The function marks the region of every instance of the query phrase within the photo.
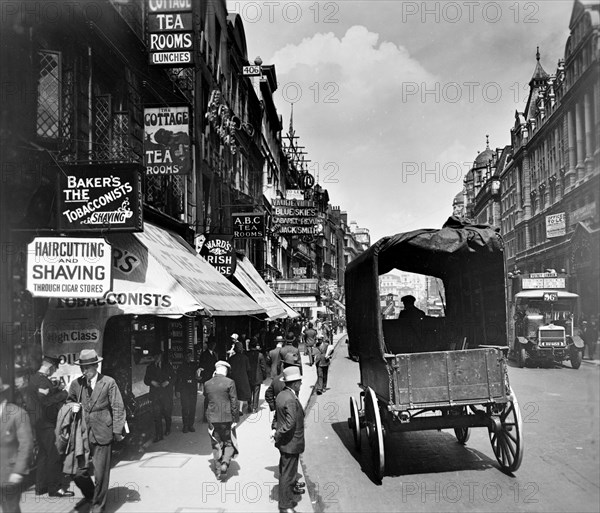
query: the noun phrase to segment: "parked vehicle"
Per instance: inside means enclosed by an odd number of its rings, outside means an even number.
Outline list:
[[[574,314],[579,295],[562,290],[531,289],[518,292],[515,296],[515,313],[513,319],[515,326],[515,336],[512,349],[519,366],[531,365],[552,366],[568,359],[574,369],[578,369],[582,361],[584,343],[581,337],[577,334],[574,324]]]
[[[466,444],[472,427],[486,427],[494,453],[502,470],[511,474],[519,468],[523,455],[522,421],[517,398],[509,383],[507,364],[506,318],[503,245],[500,235],[493,228],[462,224],[457,218],[450,218],[441,230],[426,229],[384,237],[348,265],[345,280],[349,352],[358,355],[361,376],[359,401],[351,397],[348,423],[353,435],[355,448],[360,451],[362,429],[365,428],[372,459],[375,479],[379,482],[384,475],[386,458],[384,438],[395,432],[453,428],[459,443]],[[378,276],[393,269],[437,277],[443,281],[446,299],[445,317],[382,320]]]

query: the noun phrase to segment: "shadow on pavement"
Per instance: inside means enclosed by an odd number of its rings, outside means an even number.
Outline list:
[[[429,430],[427,431],[388,433],[385,438],[386,477],[396,477],[416,474],[446,472],[466,470],[484,470],[498,466],[495,461],[479,451],[468,446],[458,443],[454,435],[445,431]],[[381,484],[374,476],[370,450],[365,429],[361,430],[361,451],[355,450],[353,436],[347,422],[332,423],[333,430],[349,452],[355,459],[365,473],[374,484]]]

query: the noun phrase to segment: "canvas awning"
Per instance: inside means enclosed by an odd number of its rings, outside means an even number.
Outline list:
[[[281,304],[286,312],[287,316],[291,319],[298,318],[301,314],[297,312],[290,306],[279,296],[275,293],[274,293],[277,299]]]
[[[288,305],[289,305],[293,308],[312,308],[318,306],[317,298],[313,295],[307,295],[305,296],[282,296]]]
[[[250,261],[247,257],[238,255],[236,268],[233,276],[247,292],[253,300],[265,309],[268,320],[272,320],[287,317],[287,314],[284,308]]]
[[[543,299],[545,293],[551,291],[557,294],[558,299],[569,298],[574,299],[580,297],[576,294],[562,290],[544,289],[532,289],[528,290],[522,291],[516,294],[514,298],[539,299]]]

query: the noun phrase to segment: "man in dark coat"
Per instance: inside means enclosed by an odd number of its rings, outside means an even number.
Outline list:
[[[180,398],[182,414],[182,433],[195,432],[194,424],[196,411],[198,383],[197,373],[199,366],[195,361],[193,352],[188,352],[186,359],[177,370],[176,375],[176,380],[175,389]]]
[[[33,454],[33,436],[28,414],[22,409],[16,405],[8,402],[9,385],[3,383],[0,377],[0,511],[7,513],[21,513],[20,502],[23,486],[23,480],[29,471],[29,467]]]
[[[401,311],[399,315],[399,319],[409,319],[413,321],[419,321],[423,319],[426,315],[423,311],[419,309],[415,306],[416,298],[411,295],[406,295],[401,298],[401,303],[402,301],[404,307]]]
[[[202,388],[206,382],[212,378],[215,371],[215,363],[219,360],[215,351],[215,340],[211,338],[199,357],[199,361],[200,381]],[[208,401],[204,401],[203,408],[203,422],[207,422],[206,415],[206,410],[208,405]]]
[[[69,479],[65,477],[61,471],[60,457],[55,445],[55,435],[54,431],[59,410],[66,401],[68,395],[67,391],[61,389],[51,381],[50,376],[55,372],[58,365],[58,360],[49,356],[44,355],[39,371],[30,377],[29,385],[31,396],[34,400],[35,421],[34,427],[38,451],[36,461],[36,477],[35,492],[37,496],[47,493],[52,497],[69,497],[74,496],[73,492],[68,490],[69,484]]]
[[[238,341],[234,345],[234,354],[229,358],[230,370],[230,377],[235,382],[238,399],[240,402],[240,417],[243,413],[245,403],[249,403],[251,399],[251,383],[252,379],[250,363],[247,355],[245,354],[242,342]]]
[[[94,482],[91,478],[87,468],[79,469],[74,479],[86,499],[92,503],[90,513],[101,513],[105,508],[110,477],[110,465],[112,445],[113,441],[119,442],[123,440],[123,431],[126,419],[125,409],[121,393],[114,379],[108,376],[98,373],[98,363],[102,360],[93,349],[83,349],[75,364],[80,366],[83,376],[71,382],[69,392],[68,401],[75,403],[72,407],[74,414],[82,411],[88,431],[88,438],[94,474]]]
[[[150,387],[150,398],[152,405],[155,429],[155,434],[154,443],[163,440],[163,431],[162,420],[164,417],[165,423],[164,436],[170,435],[172,418],[174,382],[175,375],[172,366],[164,360],[162,351],[158,350],[153,353],[154,361],[147,366],[144,381],[145,384]]]
[[[226,376],[230,368],[229,362],[219,361],[215,364],[215,376],[204,384],[204,396],[208,406],[207,410],[208,430],[210,436],[215,465],[215,472],[218,478],[226,474],[232,458],[238,453],[235,433],[235,427],[239,421],[239,406],[235,382]]]
[[[280,361],[285,360],[287,354],[292,354],[294,358],[294,363],[295,363],[301,366],[301,361],[300,352],[298,348],[293,345],[294,339],[293,333],[289,333],[286,339],[285,344],[280,351]],[[280,366],[279,372],[281,372],[281,368]],[[302,370],[300,366],[300,371]]]
[[[282,336],[278,335],[275,340],[276,344],[275,348],[271,349],[268,354],[267,358],[267,362],[270,366],[270,374],[272,378],[273,378],[281,372],[280,365],[281,356],[280,353],[282,348],[284,344],[284,340]]]
[[[304,332],[303,337],[305,348],[305,353],[309,358],[309,365],[312,365],[314,362],[314,357],[313,352],[317,337],[317,331],[313,327],[313,323],[309,322]]]
[[[250,350],[247,354],[250,364],[250,374],[251,380],[250,384],[252,397],[249,406],[250,413],[256,413],[258,409],[260,390],[261,386],[267,375],[265,359],[261,351],[259,340],[254,338]]]
[[[275,413],[274,414],[271,426],[273,431],[276,429],[276,398],[281,391],[285,388],[285,383],[283,380],[283,371],[274,378],[273,378],[265,393],[265,400],[269,406],[270,411]],[[295,362],[294,356],[292,354],[288,354],[282,364],[284,369],[285,369],[291,366],[300,367]]]
[[[298,397],[302,377],[298,367],[292,366],[285,369],[283,380],[286,386],[276,397],[277,424],[274,436],[275,446],[280,450],[279,473],[279,511],[292,512],[295,505],[294,494],[304,493],[304,489],[296,484],[299,458],[300,454],[304,452],[305,445],[304,432],[304,412]]]

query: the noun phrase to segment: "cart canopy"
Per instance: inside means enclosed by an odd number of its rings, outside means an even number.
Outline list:
[[[348,264],[345,275],[345,286],[349,343],[353,352],[359,354],[361,358],[384,354],[386,349],[383,337],[379,293],[379,276],[393,269],[436,277],[443,281],[446,295],[446,322],[452,322],[451,330],[455,338],[477,341],[472,345],[506,345],[503,241],[497,230],[489,226],[466,224],[451,216],[441,229],[422,229],[382,238],[353,261]]]

